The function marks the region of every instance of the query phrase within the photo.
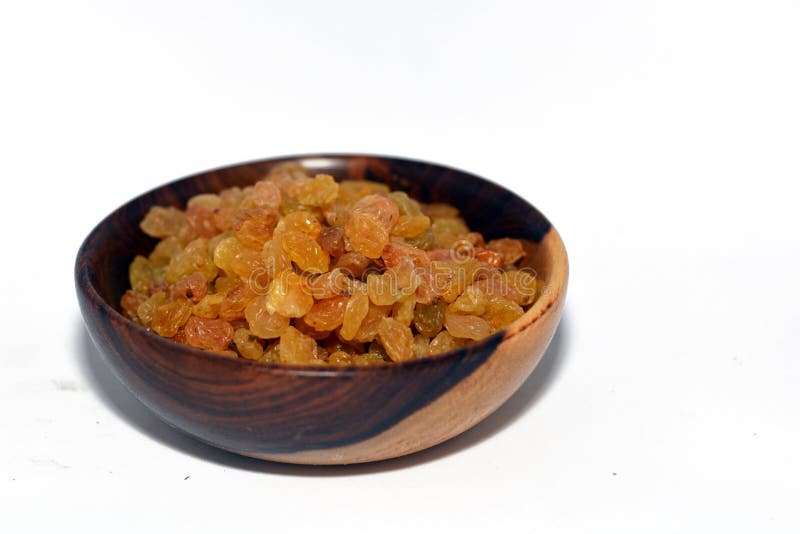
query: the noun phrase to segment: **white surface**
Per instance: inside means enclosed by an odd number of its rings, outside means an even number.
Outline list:
[[[792,1],[553,2],[493,4],[486,2],[321,3],[12,2],[0,2],[0,164],[4,194],[0,386],[0,528],[4,531],[142,531],[143,526],[188,527],[197,532],[248,528],[269,532],[442,532],[456,526],[463,532],[512,531],[567,532],[797,532],[800,528],[800,417],[798,181],[800,4]],[[565,318],[553,348],[536,374],[500,412],[472,431],[440,447],[399,461],[344,469],[299,468],[246,460],[197,444],[160,424],[111,377],[86,338],[74,294],[71,269],[78,246],[91,227],[120,203],[167,180],[218,165],[274,155],[316,151],[362,151],[411,156],[450,164],[487,176],[521,193],[545,212],[560,229],[570,254],[572,273]]]

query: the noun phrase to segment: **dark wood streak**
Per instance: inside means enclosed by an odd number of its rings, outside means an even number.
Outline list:
[[[252,184],[277,163],[296,159],[325,164],[313,169],[342,178],[378,180],[425,201],[449,202],[459,206],[469,223],[489,238],[511,236],[539,242],[550,230],[550,223],[532,206],[504,188],[465,172],[417,161],[358,155],[317,155],[273,159],[226,167],[188,177],[150,191],[114,211],[91,232],[79,251],[75,270],[78,298],[91,336],[119,379],[143,402],[168,423],[204,441],[240,453],[267,457],[271,454],[321,450],[363,441],[378,435],[424,407],[464,380],[489,359],[503,338],[502,332],[460,351],[425,360],[370,368],[312,368],[272,365],[224,358],[161,338],[124,318],[119,312],[118,301],[128,285],[126,269],[135,254],[150,252],[155,242],[140,231],[137,225],[151,205],[183,206],[183,201],[196,194]]]

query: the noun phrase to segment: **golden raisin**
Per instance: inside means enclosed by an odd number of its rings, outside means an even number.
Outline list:
[[[322,225],[314,214],[308,211],[300,210],[291,213],[285,216],[279,221],[275,231],[276,234],[281,235],[287,232],[301,232],[308,235],[313,239],[316,239],[322,231]]]
[[[140,225],[143,232],[152,237],[161,238],[176,236],[188,225],[185,214],[176,208],[171,207],[153,206],[148,212]]]
[[[402,297],[401,299],[394,303],[392,310],[392,317],[405,326],[410,326],[414,317],[416,298],[414,294],[413,294]]]
[[[221,304],[224,298],[224,294],[218,293],[207,294],[203,297],[193,306],[192,311],[193,315],[200,317],[212,319],[218,317]]]
[[[147,293],[149,289],[154,282],[154,270],[152,265],[148,259],[138,254],[134,259],[129,268],[129,279],[132,289],[137,292],[143,293]]]
[[[290,322],[289,318],[279,314],[270,312],[263,297],[256,297],[246,305],[244,314],[251,332],[263,339],[267,339],[278,338],[284,333]]]
[[[184,245],[178,237],[171,236],[161,240],[158,243],[150,254],[148,258],[153,266],[162,267],[166,266],[170,261],[172,257],[180,253],[183,249]]]
[[[280,338],[279,353],[281,363],[306,365],[311,364],[324,364],[324,361],[317,359],[318,347],[314,339],[303,334],[294,327],[289,326]]]
[[[506,327],[524,314],[523,308],[515,302],[501,297],[490,297],[487,301],[485,311],[482,315],[483,319],[490,323],[490,324],[495,331]]]
[[[479,288],[471,285],[452,303],[448,307],[448,311],[456,313],[482,315],[486,308],[487,298]]]
[[[464,340],[453,337],[449,332],[445,330],[436,335],[436,337],[431,340],[428,346],[428,355],[435,355],[450,351],[455,350],[464,346],[465,342]]]
[[[187,322],[191,315],[192,306],[190,301],[182,296],[173,301],[160,305],[156,309],[152,319],[151,326],[152,330],[164,337],[171,337],[177,334],[179,329]]]
[[[385,228],[387,232],[391,231],[398,219],[399,215],[399,210],[397,204],[392,201],[387,195],[372,194],[359,199],[352,207],[351,212],[351,216],[360,215],[367,215]]]
[[[281,236],[281,244],[284,251],[293,262],[297,265],[300,270],[310,273],[322,273],[329,270],[330,257],[316,241],[312,239],[306,234],[296,231],[288,231]]]
[[[472,315],[462,315],[447,312],[445,315],[444,323],[447,330],[453,337],[476,340],[482,339],[488,336],[492,333],[492,329],[489,323],[480,317]]]
[[[349,298],[338,296],[317,301],[303,318],[306,323],[318,331],[330,331],[338,327],[342,324]]]
[[[309,289],[302,277],[291,271],[285,271],[271,282],[269,288],[266,298],[266,307],[272,313],[277,313],[285,317],[301,317],[307,313],[312,307],[314,302]]]
[[[189,224],[199,237],[209,238],[218,233],[218,229],[215,223],[213,210],[207,208],[199,204],[195,204],[188,207],[186,211],[186,217]]]
[[[245,317],[244,312],[248,303],[257,297],[257,294],[252,290],[248,284],[244,283],[240,283],[226,292],[219,306],[219,317],[225,320],[232,321],[237,319],[241,319]]]
[[[295,184],[291,191],[300,203],[307,206],[322,206],[330,203],[337,199],[339,189],[339,185],[334,181],[332,176],[325,174],[318,174],[312,179],[305,179],[300,181]]]
[[[208,289],[208,285],[205,277],[199,272],[195,272],[174,283],[170,288],[170,294],[173,296],[182,296],[190,299],[193,303],[197,303],[206,296]]]
[[[362,323],[368,312],[370,305],[368,295],[362,291],[357,291],[351,296],[346,305],[343,317],[342,326],[340,332],[341,337],[346,340],[352,340],[358,332]]]
[[[233,337],[233,341],[239,354],[246,359],[255,360],[261,360],[264,355],[264,350],[258,337],[249,330],[245,328],[240,328],[235,330]]]
[[[490,250],[500,254],[502,258],[502,266],[506,266],[514,264],[525,256],[525,251],[521,241],[517,239],[503,238],[490,241],[489,242],[486,247]]]
[[[408,238],[412,238],[421,234],[429,228],[431,224],[430,220],[427,216],[421,215],[412,216],[406,215],[401,215],[392,230],[392,235]]]
[[[389,241],[389,234],[386,228],[377,222],[374,217],[366,214],[353,214],[348,220],[345,226],[345,234],[353,250],[369,258],[378,258]]]
[[[380,322],[378,328],[378,336],[389,357],[394,361],[406,361],[414,358],[414,344],[412,332],[409,328],[393,318],[385,317]]]
[[[336,268],[329,272],[307,279],[308,286],[314,299],[320,300],[346,294],[350,280],[346,274],[340,269]]]
[[[277,212],[282,199],[280,190],[272,181],[263,180],[256,183],[253,190],[252,201],[255,206],[269,210],[273,212]]]
[[[429,337],[434,337],[442,329],[446,307],[446,303],[440,301],[432,304],[426,304],[418,303],[415,307],[413,323],[419,333]]]
[[[188,319],[183,330],[186,344],[199,348],[214,351],[223,351],[228,349],[231,342],[233,340],[234,330],[229,322],[219,319],[209,319],[193,316]]]

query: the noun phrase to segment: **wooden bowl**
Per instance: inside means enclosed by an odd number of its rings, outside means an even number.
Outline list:
[[[226,167],[183,178],[139,196],[110,214],[87,237],[78,254],[75,271],[78,300],[91,337],[118,378],[142,402],[167,423],[207,443],[242,455],[282,462],[310,464],[344,464],[382,460],[423,450],[460,434],[488,416],[517,390],[540,360],[558,325],[564,301],[568,275],[567,254],[559,235],[543,215],[523,199],[496,184],[462,171],[428,163],[396,158],[350,155],[307,155],[264,160]],[[140,231],[138,224],[152,205],[182,205],[192,195],[255,183],[276,164],[296,159],[313,172],[324,172],[339,178],[379,180],[424,201],[449,202],[460,208],[471,227],[483,232],[487,239],[507,236],[525,239],[528,253],[524,265],[534,268],[546,285],[542,295],[526,313],[510,327],[468,347],[427,359],[372,367],[299,367],[230,359],[173,342],[148,331],[121,315],[119,302],[128,285],[127,270],[135,254],[148,254],[155,242]]]

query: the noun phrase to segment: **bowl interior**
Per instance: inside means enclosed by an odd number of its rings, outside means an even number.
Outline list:
[[[535,269],[542,278],[547,281],[551,264],[545,251],[535,246],[550,229],[550,222],[530,204],[501,186],[463,171],[424,162],[397,158],[355,155],[303,155],[264,160],[225,167],[189,176],[154,189],[136,198],[114,211],[93,230],[82,249],[80,260],[89,270],[88,279],[102,299],[119,312],[119,300],[129,285],[127,274],[129,265],[135,255],[149,253],[157,242],[139,230],[139,222],[153,205],[171,205],[182,209],[187,199],[199,193],[217,192],[228,187],[251,185],[265,175],[273,166],[288,161],[298,161],[313,173],[327,173],[338,179],[365,179],[387,183],[393,189],[406,191],[411,197],[427,202],[447,202],[459,208],[470,227],[482,233],[487,240],[502,237],[512,237],[526,240],[528,252],[524,265]]]

